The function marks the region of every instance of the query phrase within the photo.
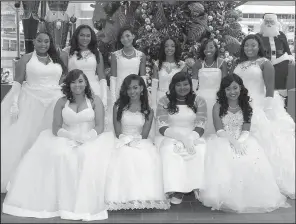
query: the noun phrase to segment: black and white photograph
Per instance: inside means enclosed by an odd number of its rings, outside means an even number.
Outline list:
[[[205,1],[107,1],[78,1],[22,1],[1,1],[1,223],[246,223],[295,223],[295,1],[251,1],[245,0]]]

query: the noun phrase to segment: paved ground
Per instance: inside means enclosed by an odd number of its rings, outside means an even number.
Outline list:
[[[146,210],[123,211],[109,212],[109,219],[104,221],[94,221],[90,223],[168,223],[244,223],[295,223],[295,201],[291,200],[287,201],[291,204],[291,208],[283,208],[270,213],[260,214],[243,214],[227,213],[219,211],[211,211],[211,209],[203,206],[200,202],[196,201],[192,193],[184,197],[184,202],[180,205],[174,205],[168,211]],[[1,213],[1,223],[79,223],[79,221],[62,220],[58,218],[43,219],[27,218],[21,218],[8,215]],[[1,211],[2,209],[2,205],[5,195],[6,194],[1,194]]]

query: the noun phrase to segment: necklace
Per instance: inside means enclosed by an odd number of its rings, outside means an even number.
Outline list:
[[[123,54],[128,57],[130,57],[134,54],[135,50],[134,48],[131,54],[126,54],[122,48],[122,50]]]
[[[235,107],[233,107],[229,106],[230,109],[235,110],[240,107],[239,106],[239,105]]]
[[[214,65],[215,61],[213,61],[213,63],[209,66],[206,62],[205,60],[204,62],[207,67],[212,67]]]
[[[45,56],[39,56],[37,53],[36,55],[40,58],[45,58],[43,59],[48,58],[48,54]]]
[[[181,99],[175,98],[179,101],[185,102],[184,101],[187,99]]]

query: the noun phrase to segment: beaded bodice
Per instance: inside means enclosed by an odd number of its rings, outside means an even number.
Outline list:
[[[233,114],[232,112],[228,111],[226,115],[222,117],[222,121],[224,129],[227,133],[236,139],[238,139],[240,135],[242,130],[242,126],[244,122],[243,117],[242,111],[241,110]]]
[[[122,134],[136,136],[141,135],[143,127],[145,123],[145,119],[144,115],[140,112],[132,112],[128,110],[124,110],[122,114],[121,124],[122,126]]]

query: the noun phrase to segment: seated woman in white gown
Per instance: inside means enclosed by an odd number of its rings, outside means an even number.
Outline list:
[[[193,191],[197,197],[199,189],[203,189],[204,157],[206,148],[205,141],[202,137],[207,119],[206,103],[203,98],[196,96],[192,88],[191,76],[185,72],[179,72],[174,75],[170,84],[168,94],[159,100],[156,116],[159,133],[163,136],[155,136],[155,143],[159,148],[163,166],[164,191],[170,199],[172,204],[181,204],[184,194]]]
[[[207,141],[207,149],[205,163],[205,184],[204,188],[200,193],[200,199],[204,205],[220,210],[231,211],[242,213],[253,213],[270,212],[280,207],[287,207],[285,196],[281,194],[273,174],[272,168],[264,152],[264,150],[250,132],[251,120],[253,110],[250,105],[250,98],[241,78],[235,74],[223,78],[217,95],[218,101],[213,108],[213,118],[215,127],[217,131],[217,135],[209,137]]]
[[[113,111],[115,133],[118,138],[109,166],[107,174],[105,200],[109,210],[132,209],[167,209],[171,206],[166,199],[163,189],[162,174],[162,170],[160,158],[158,151],[151,140],[147,139],[151,126],[153,118],[153,111],[148,104],[148,95],[146,86],[143,78],[135,74],[131,74],[124,79],[121,87],[119,99],[115,103]]]
[[[166,93],[169,89],[169,85],[174,74],[181,71],[187,71],[187,67],[184,61],[180,60],[181,56],[181,47],[179,42],[175,39],[171,37],[167,37],[163,39],[160,45],[158,59],[155,63],[153,69],[152,90],[151,95],[152,93],[152,106],[154,110],[156,110],[157,104],[159,99],[166,95]]]
[[[274,85],[275,77],[274,68],[270,61],[265,58],[264,46],[261,39],[256,35],[248,35],[243,41],[241,47],[241,53],[239,63],[235,69],[234,72],[242,78],[246,87],[249,91],[250,96],[252,100],[251,102],[254,112],[252,118],[252,125],[251,129],[258,141],[264,148],[273,169],[274,174],[282,193],[295,200],[295,122],[287,112],[284,107],[284,103],[278,92],[274,91]]]
[[[107,97],[108,91],[106,78],[104,68],[104,64],[102,55],[98,48],[97,39],[95,33],[91,27],[87,25],[83,24],[76,28],[74,32],[70,41],[70,46],[65,48],[62,53],[67,59],[68,72],[74,69],[78,69],[82,70],[87,77],[89,81],[91,87],[94,94],[100,97],[104,105],[106,118],[105,123],[105,129],[108,125],[107,114]]]
[[[202,97],[206,100],[208,117],[207,124],[205,130],[204,137],[208,137],[212,134],[215,134],[215,129],[213,123],[212,114],[212,110],[213,106],[216,102],[216,94],[219,89],[220,83],[221,83],[221,79],[227,75],[227,66],[224,60],[218,57],[219,50],[217,45],[215,41],[211,39],[206,39],[202,44],[200,48],[200,59],[194,64],[193,69],[193,76],[192,74],[193,84],[198,82],[198,86],[197,95]]]
[[[8,191],[3,204],[3,213],[24,217],[47,218],[58,216],[64,219],[83,220],[99,220],[108,218],[107,209],[104,202],[105,184],[106,173],[108,166],[109,160],[114,143],[113,138],[113,133],[109,132],[103,132],[104,128],[104,111],[103,104],[99,97],[94,95],[91,90],[87,77],[81,70],[75,69],[70,72],[64,80],[63,91],[65,97],[60,98],[56,104],[54,111],[54,117],[52,128],[42,132],[34,144],[26,154],[18,167],[14,176],[8,186]]]
[[[6,192],[6,186],[14,171],[22,157],[32,145],[42,130],[51,127],[54,106],[56,102],[62,95],[61,88],[59,85],[62,75],[67,73],[67,69],[58,54],[49,33],[43,31],[39,31],[34,40],[34,45],[35,51],[24,55],[17,61],[15,69],[15,76],[12,88],[7,94],[1,103],[1,193]]]

